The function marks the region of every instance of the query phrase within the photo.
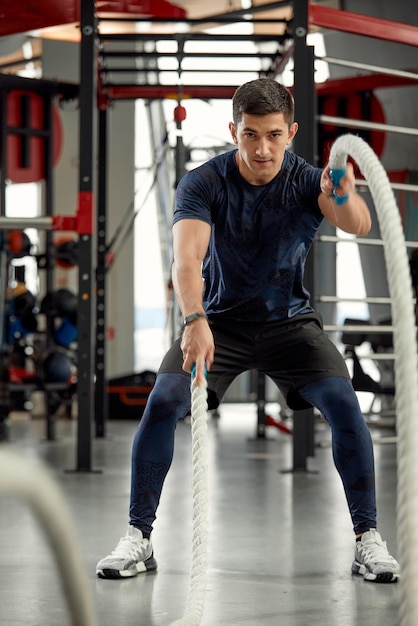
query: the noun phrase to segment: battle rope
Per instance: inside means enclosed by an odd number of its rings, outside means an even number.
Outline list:
[[[338,138],[332,146],[330,156],[330,166],[335,169],[344,168],[347,156],[352,156],[359,166],[368,183],[374,201],[384,247],[389,290],[392,302],[392,316],[394,331],[396,394],[397,462],[397,536],[399,559],[401,566],[401,591],[400,626],[416,626],[418,622],[418,466],[417,458],[418,442],[418,384],[417,333],[410,271],[399,210],[387,175],[378,158],[368,144],[358,137],[348,134]]]
[[[71,614],[73,626],[96,626],[95,610],[89,592],[90,584],[86,574],[80,551],[71,520],[71,514],[58,486],[41,464],[33,459],[28,459],[3,446],[0,450],[0,495],[18,496],[24,499],[32,508],[45,532],[58,566],[64,591]]]
[[[199,626],[203,612],[206,588],[208,561],[208,488],[207,451],[207,384],[206,377],[200,386],[196,386],[193,368],[191,382],[191,402],[192,468],[193,517],[192,542],[192,564],[191,568],[189,592],[185,613],[183,617],[175,621],[171,626]]]
[[[418,448],[418,369],[415,315],[410,271],[403,230],[398,207],[387,175],[377,156],[367,143],[357,136],[348,134],[340,137],[333,144],[330,155],[331,174],[335,188],[344,174],[347,156],[353,157],[368,182],[378,218],[383,241],[389,289],[392,301],[392,317],[394,329],[394,344],[397,356],[395,363],[397,424],[398,443],[397,526],[399,559],[402,567],[401,586],[400,626],[416,626],[418,619],[418,499],[415,494],[418,483],[418,464],[415,459]],[[193,487],[193,544],[192,567],[188,602],[184,617],[176,621],[172,626],[199,626],[203,610],[207,574],[208,512],[207,479],[207,445],[206,438],[207,416],[207,401],[206,384],[197,387],[192,376],[192,445]],[[343,205],[347,198],[336,198],[336,203],[344,210]]]

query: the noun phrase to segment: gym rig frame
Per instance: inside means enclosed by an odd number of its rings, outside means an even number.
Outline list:
[[[4,99],[2,104],[1,143],[2,155],[0,229],[32,226],[49,231],[73,231],[79,235],[78,252],[78,383],[77,471],[92,471],[92,423],[95,415],[96,437],[105,436],[108,407],[105,374],[106,350],[105,332],[106,258],[106,231],[107,203],[105,182],[107,177],[107,115],[112,102],[118,99],[153,98],[167,98],[174,89],[160,85],[116,85],[108,82],[105,69],[106,44],[111,41],[143,41],[145,36],[100,36],[94,0],[84,0],[80,4],[80,86],[0,76],[1,98],[12,88],[39,90],[49,101],[56,96],[79,100],[79,150],[80,158],[78,206],[74,217],[53,215],[51,186],[52,182],[52,161],[50,149],[46,149],[45,188],[45,216],[17,224],[15,219],[10,224],[5,216],[5,189],[7,154],[6,127]],[[285,36],[277,36],[277,42],[290,41],[293,47],[294,67],[294,91],[300,130],[296,137],[295,150],[310,162],[316,162],[317,136],[316,88],[314,82],[314,50],[305,42],[309,27],[313,25],[412,45],[416,45],[417,29],[406,25],[392,25],[384,20],[362,16],[309,4],[307,0],[289,2],[283,1],[267,3],[269,9],[293,5],[293,19],[286,26]],[[293,430],[293,471],[307,471],[307,457],[313,456],[313,410],[300,411]],[[237,85],[226,87],[182,86],[182,95],[188,97],[231,98]],[[266,8],[266,4],[211,17],[205,21],[224,23],[248,19],[249,13],[254,23],[274,21],[255,18]],[[322,86],[323,94],[348,93],[352,88],[348,81],[330,81]],[[98,165],[97,202],[94,197],[93,128],[98,123]],[[277,75],[288,56],[280,48],[267,71],[268,75]],[[257,437],[265,437],[264,397],[259,399]],[[313,261],[311,256],[306,273],[306,285],[315,301]],[[97,269],[93,275],[93,216],[96,207]],[[388,81],[388,77],[376,76],[374,85],[370,86],[370,77],[366,80],[368,90]],[[409,84],[407,79],[390,78],[390,85]],[[166,15],[159,15],[154,21],[170,21]],[[176,15],[171,21],[188,21],[185,17]],[[263,394],[264,384],[260,382],[259,393]],[[123,20],[141,21],[137,16]]]

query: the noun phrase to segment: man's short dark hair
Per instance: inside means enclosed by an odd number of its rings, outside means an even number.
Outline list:
[[[294,102],[293,97],[288,89],[273,79],[267,78],[261,78],[245,83],[236,90],[232,100],[234,125],[238,125],[242,118],[242,114],[257,115],[266,115],[272,113],[282,113],[286,122],[290,126],[294,120]]]

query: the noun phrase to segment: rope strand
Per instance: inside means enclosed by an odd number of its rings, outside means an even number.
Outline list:
[[[369,185],[376,209],[383,241],[389,290],[392,302],[392,315],[394,330],[394,345],[397,357],[395,364],[397,432],[397,535],[399,558],[402,569],[400,581],[401,589],[400,626],[416,626],[418,622],[418,501],[417,493],[418,477],[418,464],[416,460],[416,452],[418,448],[418,391],[417,334],[411,277],[400,213],[387,174],[376,155],[369,145],[357,136],[347,134],[338,138],[331,148],[330,163],[339,155],[352,156],[358,164]]]
[[[191,410],[192,462],[193,477],[192,482],[193,500],[192,561],[188,599],[184,616],[180,619],[175,621],[171,626],[199,626],[202,617],[205,599],[207,578],[208,560],[208,481],[207,454],[207,384],[206,377],[200,386],[195,385],[195,377],[192,375],[191,384],[192,403]]]
[[[208,422],[207,383],[205,376],[203,383],[198,387],[192,374],[191,384],[192,404],[192,452],[193,488],[193,527],[192,550],[192,564],[190,578],[189,594],[184,615],[181,619],[175,621],[171,626],[199,626],[202,617],[205,600],[208,565],[209,521],[208,486],[207,420]]]
[[[77,540],[70,510],[58,484],[50,475],[46,467],[39,461],[29,459],[7,448],[2,448],[0,452],[0,494],[22,498],[34,511],[50,545],[59,570],[61,580],[69,609],[71,613],[73,626],[95,626],[97,622],[94,604],[90,592],[90,586],[84,565],[81,550]]]

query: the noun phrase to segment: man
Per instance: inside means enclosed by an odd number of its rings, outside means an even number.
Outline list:
[[[190,370],[195,363],[197,384],[201,384],[207,368],[209,408],[216,408],[233,379],[241,372],[254,369],[270,376],[284,394],[291,409],[316,406],[332,428],[334,461],[343,483],[357,541],[352,571],[370,582],[396,582],[399,575],[399,565],[389,553],[377,530],[373,448],[370,434],[364,420],[342,356],[323,331],[321,318],[311,307],[308,294],[302,285],[306,257],[323,218],[350,234],[366,235],[372,225],[366,203],[354,190],[355,180],[351,164],[334,193],[349,196],[343,205],[335,204],[328,166],[323,172],[287,150],[297,132],[293,99],[288,90],[274,80],[263,78],[243,84],[233,96],[233,122],[228,126],[237,149],[212,159],[184,176],[177,189],[173,228],[174,259],[172,276],[176,296],[184,318],[184,332],[164,358],[133,443],[130,521],[127,533],[112,553],[97,564],[97,575],[107,578],[129,577],[157,567],[150,537],[164,480],[172,460],[176,422],[190,411]]]

